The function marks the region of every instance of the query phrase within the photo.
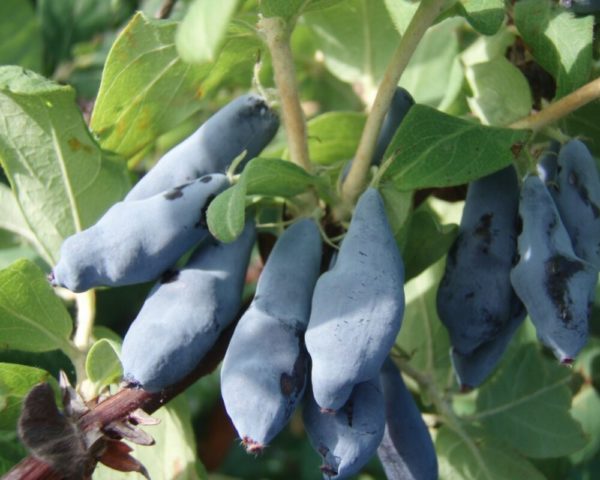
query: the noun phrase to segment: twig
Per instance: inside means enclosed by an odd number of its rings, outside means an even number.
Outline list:
[[[158,19],[165,19],[169,18],[175,5],[177,1],[178,0],[165,0],[158,11],[157,12],[155,16]]]
[[[430,376],[424,374],[413,367],[407,359],[395,357],[395,361],[397,361],[403,373],[417,382],[422,391],[428,395],[439,414],[438,420],[444,424],[461,438],[473,456],[481,465],[486,464],[477,446],[464,428],[461,419],[457,416],[452,408],[440,393],[433,380]]]
[[[97,405],[79,419],[78,424],[80,432],[87,432],[96,429],[101,429],[113,422],[125,419],[139,407],[148,413],[152,413],[182,392],[198,379],[212,372],[219,364],[224,356],[237,321],[232,323],[221,335],[216,343],[193,372],[176,384],[159,392],[148,392],[139,388],[125,388]],[[16,465],[2,477],[2,480],[62,480],[62,475],[41,459],[32,456],[28,456]],[[247,305],[238,313],[238,319],[245,310]]]
[[[400,78],[422,37],[441,12],[446,0],[422,0],[392,57],[379,87],[370,113],[367,119],[352,166],[342,186],[342,196],[345,206],[344,210],[348,212],[364,187],[379,132],[384,118],[389,108],[393,95]]]
[[[597,78],[538,112],[512,123],[508,128],[517,129],[527,129],[537,131],[555,122],[581,107],[594,100],[600,98],[600,78]]]
[[[262,17],[259,22],[259,30],[263,33],[271,55],[274,72],[275,81],[280,96],[284,123],[287,136],[291,161],[308,171],[313,171],[309,159],[305,119],[301,106],[296,82],[292,51],[290,46],[291,26],[279,17]]]

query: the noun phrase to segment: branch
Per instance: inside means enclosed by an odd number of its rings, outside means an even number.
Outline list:
[[[177,0],[165,0],[158,11],[157,12],[155,16],[158,19],[165,19],[169,18]]]
[[[540,111],[515,122],[508,126],[509,128],[516,129],[527,129],[537,131],[555,122],[592,101],[600,98],[600,78],[597,78],[557,101]]]
[[[291,27],[280,17],[264,17],[259,20],[258,28],[264,35],[271,55],[274,72],[275,81],[281,100],[283,119],[288,141],[290,156],[292,162],[311,172],[312,168],[309,159],[305,119],[301,106],[297,87],[292,53],[290,45]]]
[[[363,189],[370,166],[379,132],[385,116],[389,108],[393,95],[400,78],[422,37],[441,12],[447,0],[422,0],[391,59],[377,92],[371,111],[368,116],[352,166],[342,186],[342,196],[346,210],[349,210]]]
[[[237,322],[235,320],[221,335],[216,343],[199,364],[194,371],[176,384],[159,392],[149,392],[139,388],[125,388],[97,405],[78,420],[78,429],[84,433],[97,429],[101,430],[110,424],[127,418],[133,412],[139,408],[150,414],[166,404],[170,400],[182,392],[198,379],[212,372],[219,364],[224,356]],[[2,477],[2,480],[60,480],[64,477],[50,465],[42,460],[33,456],[28,456],[16,465]],[[238,320],[246,309],[247,305],[238,313]]]

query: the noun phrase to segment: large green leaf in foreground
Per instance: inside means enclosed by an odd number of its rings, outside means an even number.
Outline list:
[[[92,224],[112,204],[121,199],[130,187],[125,166],[106,157],[91,137],[75,101],[75,93],[72,88],[59,85],[36,74],[18,67],[0,67],[0,109],[2,121],[0,125],[0,162],[11,184],[18,203],[43,257],[49,263],[56,262],[60,246],[66,237]]]

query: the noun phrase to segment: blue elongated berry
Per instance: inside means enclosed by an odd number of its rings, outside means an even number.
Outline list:
[[[518,238],[519,261],[511,272],[511,281],[515,291],[525,305],[536,328],[539,339],[553,350],[557,358],[564,363],[571,363],[586,342],[588,334],[588,323],[598,271],[594,266],[576,257],[570,239],[551,196],[543,182],[536,176],[528,176],[523,183],[520,199],[519,212],[522,222],[522,231]]]
[[[279,124],[278,116],[272,111],[262,97],[250,93],[237,98],[210,117],[196,132],[165,154],[158,162],[133,188],[126,197],[127,201],[143,199],[210,173],[224,173],[233,160],[246,150],[244,163],[258,155],[272,139],[277,131]]]
[[[510,282],[510,272],[516,251],[519,187],[515,169],[511,166],[472,182],[469,187],[458,235],[448,254],[445,273],[437,293],[437,308],[440,319],[448,330],[454,351],[464,355],[470,354],[481,345],[490,341],[503,331],[512,318],[512,303],[514,296]]]
[[[547,186],[553,184],[556,180],[558,169],[558,154],[560,150],[560,143],[556,141],[552,141],[549,147],[542,155],[537,165],[537,171],[540,178]]]
[[[250,256],[255,239],[255,228],[253,222],[248,221],[240,237],[230,244],[223,244],[211,238],[206,240],[192,256],[184,268],[167,272],[153,288],[136,318],[125,335],[121,355],[125,380],[138,385],[149,391],[158,391],[179,381],[192,371],[217,340],[222,330],[233,321],[241,305],[243,285]]]
[[[429,431],[413,398],[407,389],[400,373],[392,360],[388,358],[383,365],[380,376],[382,385],[385,404],[386,425],[384,435],[378,450],[378,455],[384,468],[388,480],[438,480],[438,466],[436,454]]]
[[[322,247],[318,228],[313,220],[305,219],[296,223],[285,231],[277,241],[259,278],[254,300],[237,325],[225,356],[221,371],[221,392],[226,409],[244,445],[249,452],[260,452],[287,423],[303,394],[306,384],[309,360],[304,344],[304,334],[309,317],[313,289],[319,273]]]
[[[563,223],[569,234],[575,254],[582,259],[592,264],[600,270],[600,179],[594,159],[584,143],[578,140],[572,140],[563,146],[558,156],[558,170],[555,181],[548,187],[551,193]]]
[[[325,479],[343,480],[357,473],[375,454],[383,436],[385,425],[384,402],[379,379],[357,384],[354,388],[347,402],[335,413],[323,413],[311,395],[307,394],[303,412],[304,425],[310,441],[313,446],[322,458],[323,463],[320,467]]]
[[[112,206],[95,225],[66,239],[61,247],[60,259],[50,277],[53,284],[65,287],[77,293],[99,286],[118,286],[153,281],[173,265],[188,250],[208,235],[205,215],[210,201],[219,193],[230,185],[226,175],[215,174],[205,176],[193,182],[179,186],[149,198],[137,201],[119,202]]]
[[[336,410],[345,404],[354,386],[377,376],[382,364],[395,341],[404,312],[404,267],[399,251],[387,220],[382,200],[377,190],[370,188],[363,193],[358,202],[348,231],[343,241],[334,266],[318,279],[313,296],[311,315],[306,335],[306,345],[312,360],[312,372],[311,377],[314,398],[323,409]]]
[[[474,350],[467,354],[463,354],[453,348],[451,350],[451,357],[452,365],[458,381],[461,386],[461,390],[468,391],[477,387],[489,377],[499,363],[513,336],[527,315],[527,312],[523,304],[514,292],[510,300],[511,310],[509,320],[495,336],[489,340],[481,344]]]
[[[415,104],[414,100],[408,91],[401,87],[397,87],[392,99],[389,109],[384,119],[377,141],[375,150],[372,161],[372,165],[379,165],[388,146],[404,118],[410,109]]]

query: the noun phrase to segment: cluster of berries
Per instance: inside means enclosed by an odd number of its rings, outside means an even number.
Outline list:
[[[318,224],[311,218],[300,219],[280,235],[259,277],[254,299],[237,324],[222,365],[221,382],[224,404],[248,452],[259,452],[282,430],[299,404],[304,401],[304,423],[310,439],[323,460],[322,473],[329,478],[345,478],[359,471],[379,448],[385,465],[405,469],[415,479],[437,478],[437,461],[431,439],[417,407],[388,355],[399,331],[404,311],[404,267],[378,191],[370,188],[360,196],[346,235],[324,273],[321,268],[323,245]],[[159,279],[124,337],[121,357],[126,383],[153,392],[169,387],[191,373],[240,311],[245,275],[256,237],[255,223],[249,218],[240,236],[228,245],[215,240],[207,230],[206,210],[212,198],[230,186],[223,172],[245,150],[247,160],[257,155],[271,141],[278,127],[278,119],[260,96],[248,95],[238,98],[211,117],[199,130],[164,156],[151,171],[138,182],[123,201],[114,205],[95,225],[64,240],[60,260],[50,276],[53,283],[77,292],[100,286],[118,286]],[[413,101],[406,91],[398,89],[379,140],[380,157]],[[196,248],[182,268],[174,267],[183,255]]]
[[[437,305],[439,315],[449,332],[452,345],[452,362],[459,381],[465,389],[476,387],[490,375],[505,351],[513,335],[528,313],[535,326],[539,340],[551,349],[562,363],[570,364],[587,341],[589,320],[600,266],[600,180],[594,158],[580,140],[572,140],[561,147],[555,143],[538,164],[538,175],[528,174],[520,187],[515,170],[512,166],[471,183],[468,191],[458,236],[448,255],[445,274],[438,290]]]

